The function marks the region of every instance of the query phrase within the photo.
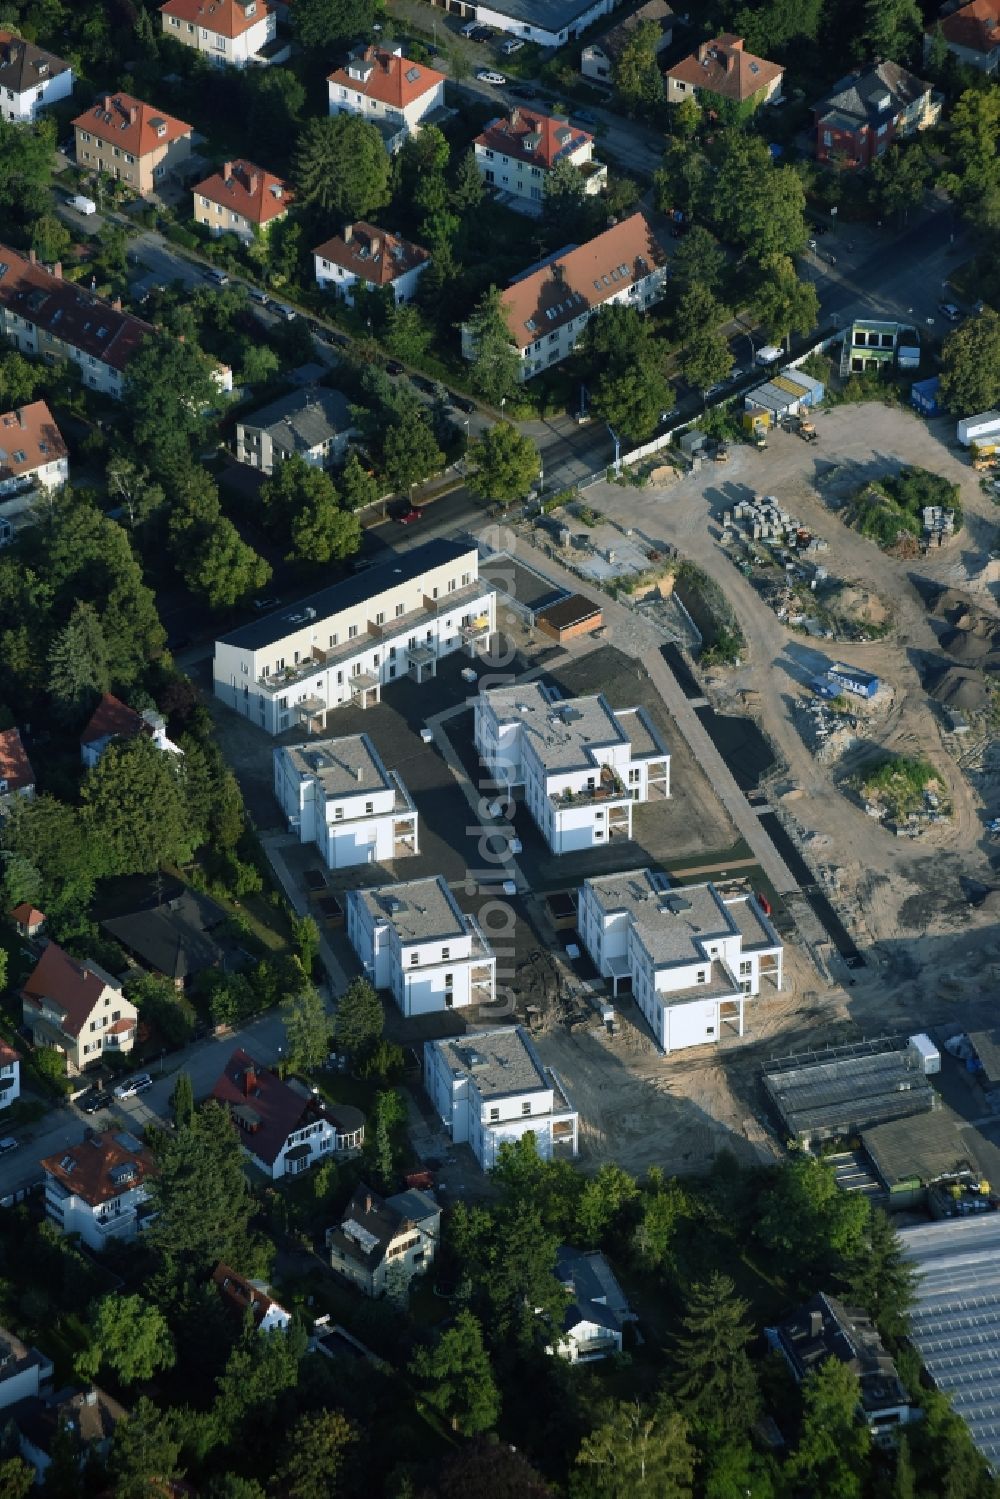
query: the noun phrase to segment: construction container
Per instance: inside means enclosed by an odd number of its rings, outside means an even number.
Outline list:
[[[1000,439],[1000,411],[994,409],[959,420],[957,424],[957,438],[962,445],[968,446],[974,442],[982,442],[991,438]]]
[[[909,1038],[909,1048],[917,1059],[925,1076],[933,1075],[941,1072],[941,1059],[940,1052],[929,1036],[925,1033],[919,1033]]]

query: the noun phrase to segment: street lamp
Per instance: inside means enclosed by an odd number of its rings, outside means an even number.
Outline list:
[[[501,418],[503,421],[505,411],[506,397],[501,397],[500,405],[501,409]]]

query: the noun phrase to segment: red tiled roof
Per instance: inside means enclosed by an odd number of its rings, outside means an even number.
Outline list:
[[[22,995],[34,1008],[41,1009],[44,1000],[51,1001],[63,1011],[62,1029],[69,1035],[78,1036],[87,1022],[106,987],[111,986],[120,994],[120,985],[95,964],[79,962],[51,941],[23,986]]]
[[[28,926],[43,922],[46,918],[44,913],[27,903],[22,902],[13,908],[10,913],[11,920],[18,924]]]
[[[0,482],[29,474],[51,462],[67,456],[67,447],[45,401],[39,400],[0,415]]]
[[[535,272],[526,275],[505,289],[501,299],[514,342],[522,349],[605,301],[663,264],[666,256],[646,216],[640,210],[583,245],[556,256]]]
[[[57,1179],[66,1189],[92,1206],[97,1206],[145,1183],[158,1172],[152,1157],[145,1148],[134,1149],[123,1143],[122,1138],[109,1131],[92,1135],[80,1144],[43,1159],[40,1163],[46,1172]],[[113,1179],[111,1174],[116,1168],[132,1165],[135,1175],[130,1180]]]
[[[569,123],[567,119],[543,114],[517,106],[512,109],[507,117],[499,117],[489,122],[474,144],[550,169],[558,159],[575,152],[593,141],[592,135]]]
[[[744,51],[743,40],[732,34],[724,34],[700,45],[696,51],[666,70],[666,76],[737,102],[745,102],[783,74],[781,66]]]
[[[306,1116],[320,1117],[319,1109],[312,1099],[303,1096],[278,1078],[275,1073],[257,1063],[244,1049],[238,1048],[231,1054],[224,1071],[212,1091],[212,1097],[229,1107],[240,1134],[241,1141],[250,1153],[270,1165],[275,1161],[290,1134],[301,1127]]]
[[[271,8],[262,0],[257,0],[252,12],[248,14],[248,5],[236,0],[168,0],[160,8],[161,15],[165,15],[196,24],[210,31],[231,39],[241,35],[270,14]]]
[[[19,1053],[4,1040],[0,1039],[0,1066],[7,1066],[20,1060]]]
[[[125,704],[112,694],[105,692],[81,736],[81,745],[87,745],[111,737],[130,739],[145,731],[150,732],[149,727],[138,711]]]
[[[255,1324],[259,1327],[272,1306],[276,1304],[272,1297],[223,1262],[220,1262],[213,1271],[212,1279],[224,1300],[242,1315],[248,1308],[252,1307]]]
[[[974,51],[987,53],[1000,46],[1000,0],[973,0],[968,4],[938,22],[946,42]]]
[[[347,65],[328,75],[328,82],[398,109],[403,109],[446,80],[443,74],[423,64],[416,64],[383,48],[370,45],[360,57],[352,58]]]
[[[284,180],[246,160],[241,159],[226,163],[221,171],[193,187],[193,192],[238,213],[251,222],[262,225],[284,214],[294,198],[294,192]]]
[[[6,791],[12,793],[34,785],[35,781],[34,773],[21,739],[19,731],[16,727],[0,732],[0,779],[7,782]]]
[[[98,139],[108,142],[140,158],[192,132],[192,126],[130,95],[120,92],[113,95],[104,95],[72,122],[74,127],[90,133]]]
[[[428,251],[398,236],[365,222],[358,222],[346,227],[343,234],[334,237],[315,249],[314,254],[342,267],[372,285],[386,286],[416,266],[431,259]]]
[[[33,323],[44,332],[120,371],[124,369],[147,335],[154,331],[150,325],[55,275],[0,242],[0,305]]]

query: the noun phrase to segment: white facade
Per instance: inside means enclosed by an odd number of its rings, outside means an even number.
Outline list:
[[[341,1143],[338,1128],[333,1118],[313,1118],[288,1134],[273,1161],[264,1159],[254,1153],[251,1135],[248,1141],[243,1141],[244,1149],[273,1180],[307,1171],[334,1153],[342,1153],[346,1147]]]
[[[454,1143],[468,1143],[484,1172],[496,1166],[501,1144],[518,1140],[531,1131],[540,1156],[548,1161],[556,1152],[575,1157],[578,1152],[578,1117],[554,1071],[543,1066],[534,1045],[524,1028],[515,1026],[481,1032],[471,1032],[461,1038],[424,1043],[424,1086],[429,1098]]]
[[[383,684],[408,675],[419,683],[435,675],[438,658],[464,648],[471,658],[487,646],[495,625],[495,591],[479,577],[477,548],[449,541],[432,541],[386,564],[369,569],[281,611],[243,627],[215,643],[214,690],[218,698],[271,735],[302,724],[314,732],[327,726],[336,707],[351,701],[365,708],[379,701]]]
[[[0,1041],[0,1111],[9,1108],[20,1096],[20,1057],[10,1048]]]
[[[347,934],[367,976],[376,989],[388,989],[405,1018],[494,1002],[496,957],[474,917],[462,912],[442,876],[347,892]]]
[[[354,291],[356,287],[369,288],[380,286],[389,286],[397,304],[411,300],[416,291],[419,278],[431,263],[430,257],[421,261],[387,280],[368,279],[354,269],[340,264],[316,251],[313,256],[316,283],[321,291],[338,291],[348,306],[354,306]]]
[[[552,163],[532,158],[531,135],[525,137],[524,132],[507,135],[503,130],[489,126],[474,144],[476,167],[485,182],[503,194],[507,207],[532,215],[540,213],[544,204],[546,179],[553,168],[554,160],[565,161],[579,170],[585,195],[597,195],[607,184],[607,166],[593,160],[593,137],[563,120],[543,118],[541,122],[546,137],[553,137]],[[560,137],[565,137],[566,145],[560,145]],[[514,111],[515,118],[522,111]]]
[[[500,786],[524,788],[525,804],[554,854],[605,845],[617,837],[632,838],[632,805],[670,796],[670,756],[644,709],[613,710],[602,695],[563,700],[537,682],[483,692],[475,702],[475,745],[490,777]]]
[[[122,1242],[132,1242],[139,1231],[137,1209],[148,1197],[148,1191],[144,1185],[129,1188],[109,1200],[93,1203],[66,1189],[47,1172],[45,1186],[45,1203],[47,1215],[65,1235],[77,1234],[90,1249],[100,1251],[113,1239]]]
[[[746,1002],[759,995],[763,976],[769,977],[779,991],[782,983],[783,945],[755,897],[745,892],[724,896],[710,883],[670,890],[665,877],[645,869],[586,880],[578,894],[578,932],[600,975],[611,980],[615,994],[629,988],[664,1053],[718,1042],[725,1032],[744,1036]]]
[[[290,48],[269,58],[261,56],[262,49],[276,38],[276,15],[259,0],[249,0],[246,5],[232,4],[232,10],[251,16],[259,12],[259,18],[236,35],[230,35],[207,24],[211,12],[202,8],[200,19],[190,19],[184,14],[170,14],[165,7],[161,11],[164,35],[206,56],[214,65],[244,68],[251,64],[262,64],[284,60],[289,54]]]
[[[388,771],[367,734],[311,742],[307,745],[274,748],[274,793],[291,828],[303,843],[315,843],[328,868],[337,869],[369,863],[385,864],[418,853],[418,813],[397,771]]]
[[[69,481],[69,464],[66,455],[45,462],[37,467],[5,480],[0,480],[0,496],[7,497],[37,487],[49,490],[58,488]]]
[[[74,79],[72,69],[67,65],[61,65],[61,71],[50,71],[49,67],[38,65],[35,70],[34,79],[19,90],[0,85],[0,118],[20,122],[35,122],[43,109],[69,97],[73,93]]]
[[[352,57],[344,67],[328,77],[328,107],[330,116],[344,113],[357,115],[378,127],[391,153],[400,149],[408,136],[419,133],[421,122],[429,113],[445,105],[445,79],[437,70],[412,63],[401,55],[401,48],[395,47],[390,51],[370,48],[368,54]],[[418,75],[411,81],[407,77],[411,73]]]
[[[547,25],[536,23],[519,14],[507,14],[502,11],[480,5],[476,5],[475,16],[477,24],[492,27],[546,48],[562,46],[570,39],[579,35],[597,19],[612,12],[615,7],[615,0],[596,0],[587,8],[567,15],[566,23],[561,26],[550,20]],[[566,7],[567,13],[572,8]]]

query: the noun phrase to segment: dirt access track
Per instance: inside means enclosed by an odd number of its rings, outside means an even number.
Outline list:
[[[984,837],[984,808],[947,748],[942,723],[920,682],[917,663],[923,653],[941,655],[937,639],[915,579],[967,590],[992,609],[999,569],[989,556],[996,537],[996,513],[964,458],[948,448],[955,429],[948,419],[928,424],[906,411],[871,403],[840,407],[817,415],[819,442],[810,445],[781,430],[770,435],[767,451],[736,447],[724,472],[712,464],[665,489],[598,484],[587,490],[587,503],[658,547],[669,542],[717,581],[734,607],[749,645],[746,662],[734,671],[716,671],[706,685],[718,707],[753,712],[772,741],[779,763],[770,788],[773,801],[798,824],[814,863],[836,871],[840,904],[869,963],[851,993],[851,1017],[866,1029],[928,1022],[940,1015],[942,997],[974,999],[998,953],[996,928],[968,904],[965,880],[992,878]],[[794,708],[811,694],[808,682],[836,658],[873,672],[894,689],[892,708],[875,721],[871,746],[929,759],[946,777],[954,815],[916,841],[896,839],[836,789],[843,768],[822,765],[803,742]],[[831,548],[822,559],[834,574],[891,602],[895,626],[889,638],[866,644],[841,644],[804,637],[783,624],[730,560],[720,541],[722,514],[750,490],[771,495]],[[838,488],[915,464],[960,483],[966,523],[957,538],[916,561],[895,560],[843,524],[826,500],[831,469]]]

